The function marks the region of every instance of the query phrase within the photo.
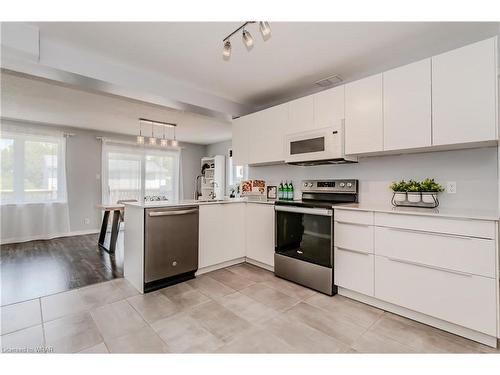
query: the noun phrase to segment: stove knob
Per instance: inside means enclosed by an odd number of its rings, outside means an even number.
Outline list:
[[[306,187],[308,187],[308,183],[306,182],[304,182],[303,186]]]
[[[341,182],[340,185],[341,188],[345,187],[345,183]]]
[[[313,187],[313,183],[309,183],[309,187]]]
[[[348,188],[351,188],[353,186],[352,183],[348,182],[347,185]]]

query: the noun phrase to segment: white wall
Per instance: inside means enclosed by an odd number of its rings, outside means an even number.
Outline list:
[[[498,209],[498,150],[496,146],[488,148],[389,156],[364,158],[357,164],[305,167],[282,165],[255,167],[249,167],[249,178],[260,178],[266,180],[267,184],[276,185],[282,180],[292,180],[296,188],[296,198],[300,197],[299,189],[301,180],[306,179],[330,179],[349,178],[358,179],[360,184],[359,200],[366,203],[377,204],[389,203],[392,195],[388,187],[391,182],[402,178],[422,179],[426,177],[433,177],[445,186],[446,181],[455,181],[457,185],[457,194],[440,193],[441,207],[454,208]]]

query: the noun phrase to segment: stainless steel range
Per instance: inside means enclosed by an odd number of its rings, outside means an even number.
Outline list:
[[[334,231],[333,206],[337,204],[358,202],[358,180],[308,180],[302,182],[302,199],[298,201],[277,201],[275,207],[276,230],[275,247],[275,275],[330,295],[337,294],[337,288],[334,284],[333,241]]]

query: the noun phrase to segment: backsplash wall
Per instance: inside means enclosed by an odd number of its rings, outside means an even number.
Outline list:
[[[440,194],[440,207],[489,210],[498,208],[498,151],[497,147],[439,152],[362,158],[358,164],[333,165],[306,167],[284,165],[262,166],[249,167],[249,178],[256,179],[264,179],[268,185],[279,185],[281,180],[292,180],[295,187],[296,200],[300,198],[300,182],[305,179],[335,179],[350,178],[359,180],[359,202],[374,204],[386,204],[390,202],[392,194],[388,186],[391,182],[403,178],[420,180],[426,177],[433,177],[445,187],[447,181],[453,181],[457,183],[457,194],[449,194],[445,192]]]

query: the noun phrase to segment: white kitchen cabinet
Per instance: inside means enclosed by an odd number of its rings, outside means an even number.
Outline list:
[[[248,163],[253,164],[276,163],[284,160],[284,135],[287,130],[289,118],[289,104],[287,103],[281,105],[275,106],[251,115],[247,124],[248,140],[249,144]]]
[[[383,151],[383,74],[378,74],[345,85],[345,150],[346,154],[359,154]]]
[[[432,57],[432,85],[433,145],[442,145],[497,140],[497,57],[497,38],[492,38]]]
[[[317,129],[328,127],[338,130],[341,126],[343,120],[345,116],[344,109],[344,104],[345,100],[344,95],[344,85],[323,91],[313,95],[314,121],[314,128]]]
[[[289,102],[289,124],[286,130],[286,134],[291,134],[315,129],[314,118],[314,104],[313,95],[309,95]]]
[[[490,335],[496,336],[496,283],[495,279],[472,275],[410,263],[405,261],[375,255],[375,297],[388,302],[453,323]]]
[[[274,267],[275,237],[275,216],[274,205],[261,204],[257,203],[247,203],[246,208],[246,257],[252,260],[262,263],[271,267]]]
[[[250,125],[252,120],[251,115],[247,115],[249,116],[244,116],[237,119],[233,120],[232,127],[232,155],[233,165],[244,165],[248,164],[249,152],[249,139]]]
[[[369,253],[373,253],[373,226],[362,224],[348,223],[335,221],[334,226],[334,230],[335,246],[349,250],[354,250]]]
[[[374,294],[374,255],[360,251],[356,251],[337,247],[334,250],[334,284],[366,295],[373,296]]]
[[[427,59],[388,71],[383,73],[383,120],[384,150],[398,150],[425,147],[431,147],[431,59]]]
[[[214,204],[200,205],[199,218],[199,269],[245,257],[245,203],[229,203],[227,204]]]

